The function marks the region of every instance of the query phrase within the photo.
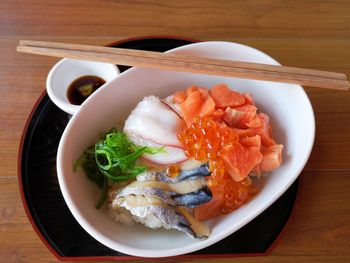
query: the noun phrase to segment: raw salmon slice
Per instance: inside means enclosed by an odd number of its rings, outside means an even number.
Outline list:
[[[262,171],[271,171],[279,167],[281,167],[280,166],[282,162],[282,153],[283,145],[274,145],[267,148],[262,149],[262,153],[263,157],[260,166]]]
[[[214,100],[217,107],[220,108],[232,107],[242,105],[244,104],[246,100],[244,96],[238,92],[231,90],[227,85],[223,84],[220,84],[215,86],[209,91],[210,95],[213,99]]]
[[[241,107],[232,108],[228,107],[225,110],[223,118],[228,125],[232,127],[244,129],[247,128],[257,128],[262,126],[263,124],[259,117],[257,116],[256,112],[257,110],[255,106],[249,105],[245,105]]]
[[[194,212],[195,219],[196,218],[201,221],[209,219],[220,215],[224,206],[225,199],[224,195],[223,190],[221,191],[217,188],[213,188],[212,191],[212,198],[209,202],[202,204],[199,206],[194,208],[193,212]]]
[[[257,147],[259,150],[261,147],[261,140],[260,135],[254,135],[256,136],[249,137],[245,137],[240,139],[240,142],[243,146],[248,147]]]
[[[196,117],[203,117],[211,115],[214,112],[215,108],[215,103],[213,99],[209,96],[207,91],[203,89],[196,87],[191,87],[187,89],[187,98],[181,104],[181,110],[185,121],[186,121],[187,125],[190,125]]]
[[[235,181],[240,181],[247,177],[250,172],[255,166],[261,162],[263,157],[258,147],[246,147],[239,143],[235,143],[233,147],[222,156],[224,163],[225,169],[231,176]]]

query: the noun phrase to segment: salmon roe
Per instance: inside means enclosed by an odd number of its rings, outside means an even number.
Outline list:
[[[166,168],[166,174],[171,178],[176,178],[174,177],[178,176],[179,172],[180,172],[178,166],[172,165],[174,166],[170,166]]]
[[[208,185],[212,191],[213,195],[213,199],[215,199],[215,195],[221,196],[221,213],[224,214],[228,213],[236,209],[247,201],[252,194],[256,193],[256,189],[248,176],[243,180],[237,183],[225,170],[224,163],[221,156],[232,147],[239,139],[237,134],[229,127],[223,124],[219,123],[208,117],[194,119],[193,123],[178,134],[178,138],[184,146],[185,152],[188,157],[193,158],[199,161],[208,161],[211,174],[208,178]]]

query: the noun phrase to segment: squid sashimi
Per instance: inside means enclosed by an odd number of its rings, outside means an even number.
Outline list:
[[[183,149],[178,147],[169,146],[163,145],[158,144],[151,140],[145,139],[143,137],[135,135],[136,134],[129,134],[129,139],[134,143],[137,145],[147,147],[163,148],[163,150],[155,154],[144,153],[142,156],[145,159],[153,163],[158,164],[166,165],[167,164],[172,164],[182,162],[188,159]]]
[[[125,123],[124,130],[127,134],[134,134],[142,137],[145,139],[151,140],[160,145],[167,145],[177,147],[182,147],[181,143],[177,140],[177,135],[181,130],[183,126],[183,121],[175,112],[162,103],[158,97],[152,96],[148,96],[143,99],[130,114]]]
[[[127,134],[131,141],[140,146],[163,147],[164,150],[154,154],[143,153],[142,157],[157,164],[171,164],[185,161],[187,158],[180,142],[177,137],[177,135],[184,126],[183,120],[170,108],[161,101],[158,97],[152,96],[148,96],[143,99],[136,107],[129,116],[125,122],[124,131]]]

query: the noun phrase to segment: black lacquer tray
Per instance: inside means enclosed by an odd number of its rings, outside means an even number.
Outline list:
[[[110,259],[119,260],[126,260],[135,258],[110,249],[94,239],[79,225],[70,212],[62,196],[58,183],[56,171],[56,153],[60,138],[69,120],[70,116],[56,107],[44,91],[34,107],[24,130],[19,151],[19,183],[23,204],[31,224],[42,240],[54,255],[61,260],[106,260]],[[297,180],[281,197],[264,212],[248,224],[227,238],[205,249],[176,258],[217,257],[231,257],[243,255],[267,255],[277,241],[282,231],[285,227],[293,210],[298,190],[299,180]],[[194,40],[168,37],[147,37],[127,40],[112,44],[113,47],[149,50],[163,52],[170,49],[191,43]],[[120,70],[124,71],[128,67],[120,66]]]

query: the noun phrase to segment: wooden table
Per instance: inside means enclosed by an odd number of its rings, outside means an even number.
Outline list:
[[[102,45],[125,38],[146,35],[177,35],[203,40],[225,40],[251,45],[269,54],[285,65],[314,68],[342,72],[350,76],[350,2],[346,1],[188,1],[74,1],[70,0],[52,1],[37,0],[9,1],[3,0],[0,4],[0,183],[1,190],[0,207],[0,262],[57,262],[32,229],[21,203],[17,179],[17,155],[21,134],[26,120],[35,102],[44,89],[47,72],[58,59],[16,53],[15,47],[20,39],[61,41]],[[336,91],[305,87],[315,111],[317,131],[313,152],[302,174],[300,194],[295,212],[284,234],[269,256],[235,258],[235,262],[306,262],[314,261],[333,262],[350,262],[350,92]],[[233,259],[221,259],[223,263]]]

